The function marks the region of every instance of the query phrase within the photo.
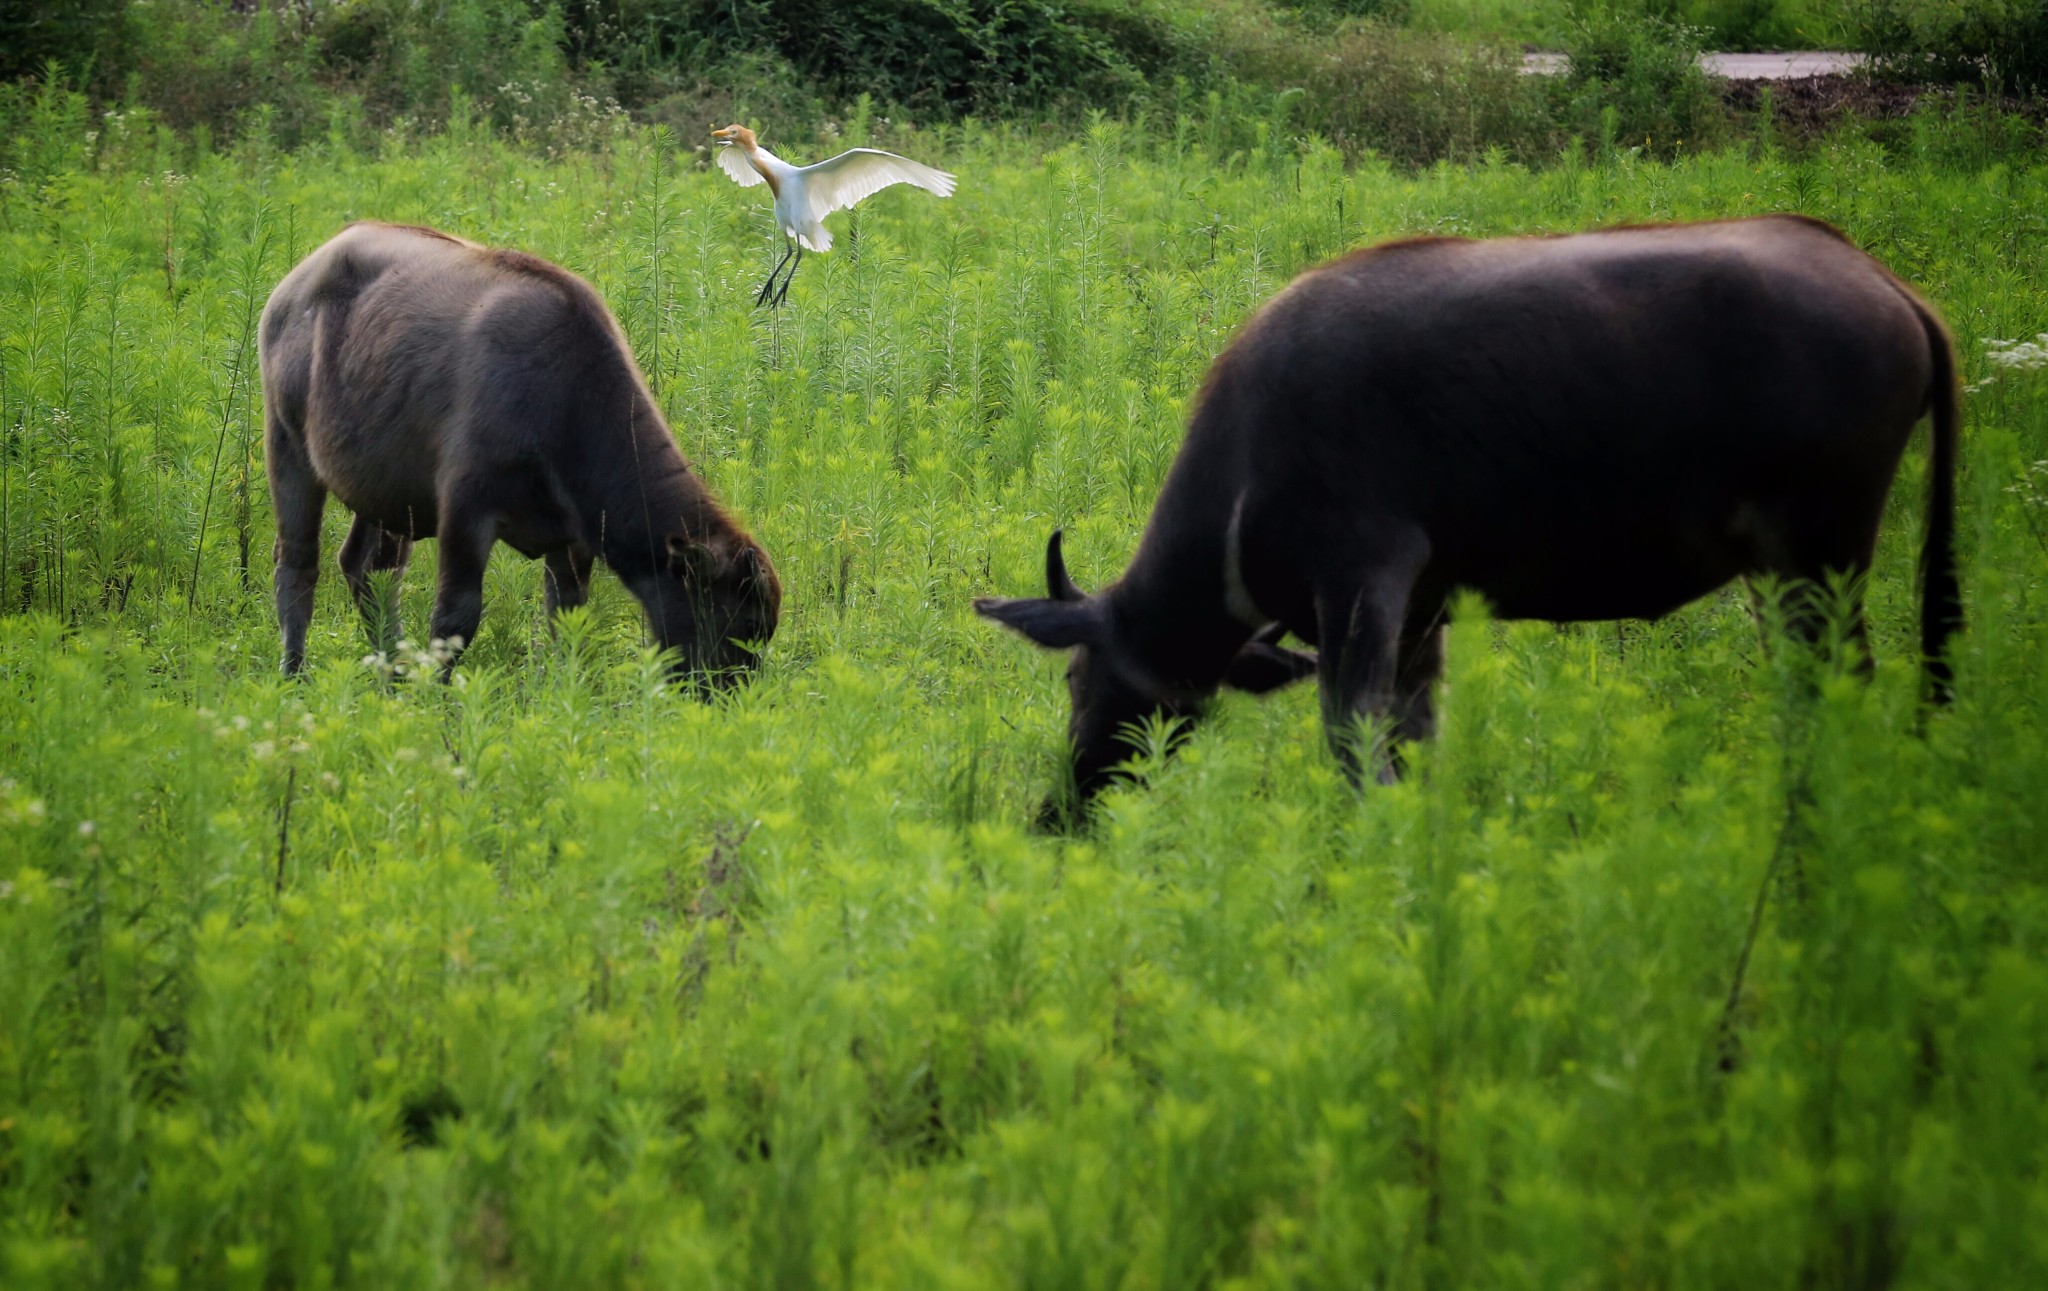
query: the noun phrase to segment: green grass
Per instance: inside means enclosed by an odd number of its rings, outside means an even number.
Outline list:
[[[638,137],[544,161],[466,134],[354,151],[188,157],[162,137],[42,138],[0,193],[0,1278],[8,1288],[107,1286],[2024,1286],[2048,1275],[2048,885],[2048,407],[2041,374],[1987,365],[1986,343],[2048,328],[2048,170],[1968,165],[1961,138],[1927,123],[1897,157],[1846,139],[1802,158],[1728,151],[1677,162],[1345,171],[1328,150],[1237,146],[1196,120],[1154,142],[1107,125],[1046,152],[1011,134],[948,131],[904,145],[963,176],[950,203],[898,190],[836,220],[838,249],[806,262],[780,318],[747,307],[774,254],[761,201]],[[1350,793],[1323,749],[1311,690],[1229,701],[1148,787],[1113,793],[1093,834],[1063,841],[1026,832],[1064,729],[1059,664],[974,618],[971,596],[1032,591],[1053,525],[1084,584],[1111,578],[1131,552],[1205,366],[1241,319],[1299,268],[1361,243],[1412,232],[1502,233],[1788,209],[1829,217],[1927,291],[1954,324],[1970,381],[1960,519],[1968,612],[1957,704],[1916,732],[1912,581],[1926,450],[1908,452],[1869,593],[1880,663],[1872,683],[1821,674],[1780,639],[1766,648],[1732,591],[1650,625],[1491,625],[1470,606],[1454,630],[1443,734],[1399,787]],[[542,253],[591,277],[619,314],[689,455],[774,552],[788,596],[764,676],[715,705],[663,691],[632,599],[602,574],[592,608],[548,634],[536,568],[501,549],[459,686],[378,677],[331,565],[346,519],[333,507],[306,682],[278,680],[248,323],[270,283],[347,218],[419,221]],[[434,553],[423,545],[404,593],[409,623],[426,621]]]

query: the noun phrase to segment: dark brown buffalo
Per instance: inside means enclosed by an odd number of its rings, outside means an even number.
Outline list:
[[[724,512],[680,454],[615,322],[594,290],[570,272],[520,252],[486,248],[424,228],[354,224],[304,259],[274,290],[263,312],[259,341],[265,400],[267,465],[278,526],[275,583],[286,673],[300,670],[313,600],[323,506],[330,491],[356,514],[339,561],[355,600],[384,648],[397,638],[396,605],[381,603],[367,578],[372,571],[402,572],[415,538],[440,538],[440,571],[430,632],[456,649],[473,639],[481,617],[484,568],[495,541],[546,561],[545,598],[549,612],[585,602],[593,559],[601,556],[644,605],[659,644],[676,649],[687,669],[725,680],[757,662],[755,651],[775,630],[781,590],[765,551]]]
[[[1429,735],[1447,597],[1474,588],[1504,617],[1565,621],[1657,617],[1745,574],[1819,582],[1868,569],[1890,480],[1917,419],[1932,412],[1932,473],[1922,565],[1921,646],[1938,700],[1947,694],[1943,645],[1962,618],[1952,547],[1957,401],[1951,341],[1932,309],[1882,266],[1821,222],[1784,216],[1543,238],[1413,240],[1365,250],[1304,274],[1259,312],[1213,366],[1134,560],[1118,582],[1088,597],[1067,577],[1056,532],[1047,551],[1047,599],[978,599],[976,609],[1045,646],[1070,650],[1074,776],[1084,799],[1129,752],[1119,732],[1152,713],[1189,718],[1224,683],[1262,690],[1316,672],[1328,740],[1356,780],[1361,730],[1384,721],[1397,739]],[[1822,626],[1817,597],[1804,598],[1793,626],[1809,638]],[[1271,645],[1281,627],[1320,648],[1320,658]]]

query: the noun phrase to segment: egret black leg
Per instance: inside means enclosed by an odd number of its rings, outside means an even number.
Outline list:
[[[795,251],[795,258],[783,280],[781,287],[773,303],[778,309],[785,299],[791,282],[797,269],[800,265],[803,252],[802,245],[798,244]]]
[[[758,293],[754,303],[756,307],[769,300],[775,289],[777,275],[790,260],[795,248],[785,239],[785,254],[774,268]]]

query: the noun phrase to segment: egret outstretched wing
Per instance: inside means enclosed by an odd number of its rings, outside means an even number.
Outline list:
[[[740,148],[727,146],[718,148],[716,156],[718,165],[741,187],[755,186],[765,182],[764,176],[751,165]]]
[[[825,252],[832,248],[832,234],[822,221],[827,214],[850,207],[883,188],[904,182],[948,198],[956,188],[954,176],[889,152],[861,147],[809,166],[795,167],[761,148],[752,129],[736,124],[711,131],[714,138],[729,146],[718,152],[718,165],[738,184],[746,188],[765,182],[774,194],[773,208],[777,231],[786,239],[795,239],[757,296],[756,304],[780,305],[805,251]],[[786,263],[790,267],[778,287],[775,279]]]
[[[859,147],[801,169],[811,218],[815,221],[836,210],[848,208],[872,194],[897,183],[907,183],[945,198],[952,194],[955,187],[955,176],[886,151]]]

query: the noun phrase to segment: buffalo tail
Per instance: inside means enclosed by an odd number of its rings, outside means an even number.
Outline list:
[[[1953,696],[1953,671],[1946,645],[1963,624],[1963,610],[1955,554],[1955,477],[1959,424],[1959,394],[1954,353],[1946,327],[1924,306],[1914,302],[1927,336],[1934,373],[1929,396],[1931,420],[1931,461],[1926,526],[1920,561],[1921,603],[1921,653],[1933,703],[1947,704]]]

